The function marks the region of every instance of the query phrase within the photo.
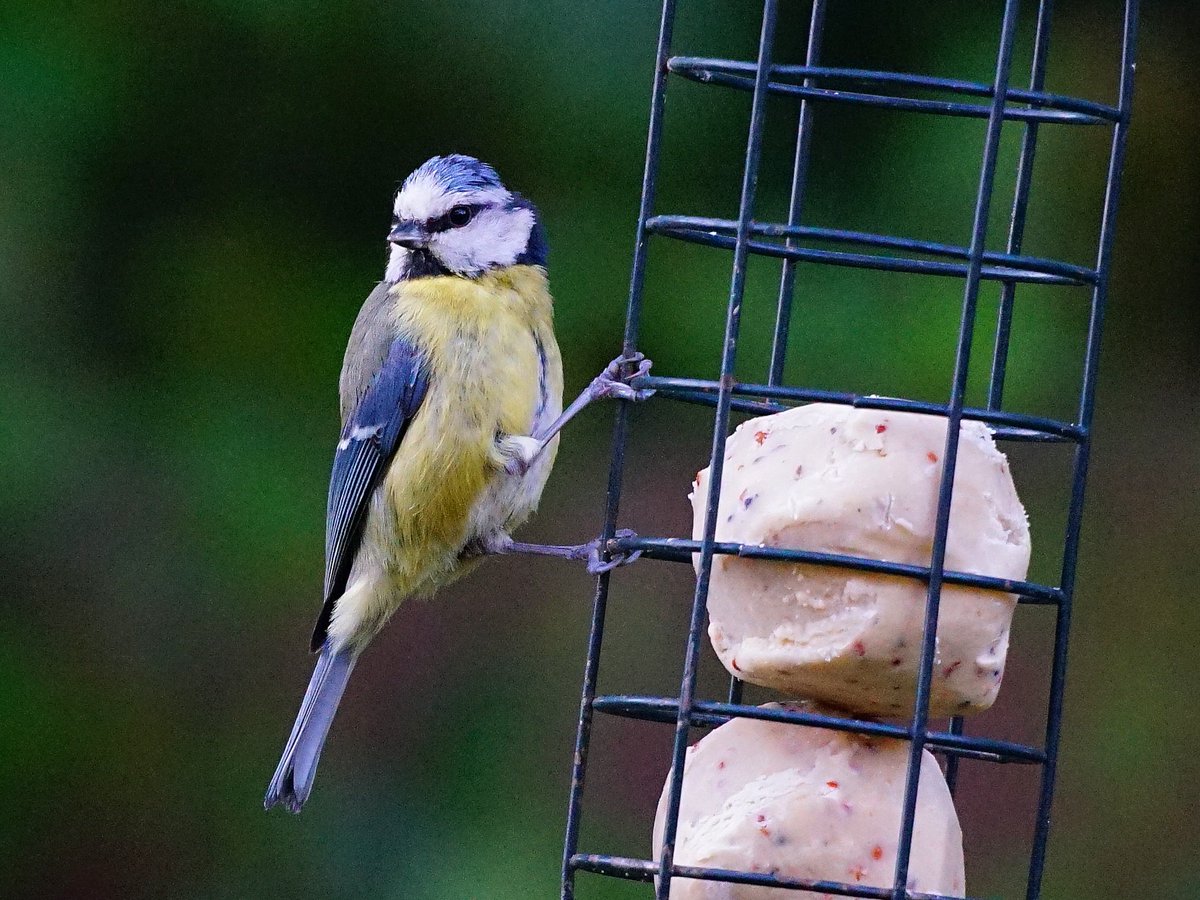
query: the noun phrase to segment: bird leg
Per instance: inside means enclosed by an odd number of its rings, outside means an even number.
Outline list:
[[[635,389],[629,382],[638,377],[648,374],[653,362],[640,353],[615,358],[562,413],[553,423],[529,437],[509,437],[506,449],[509,457],[506,469],[512,475],[523,475],[568,422],[593,401],[611,398],[638,402],[647,399],[655,392],[650,389]],[[637,366],[627,374],[622,374],[625,366]]]
[[[608,560],[602,560],[601,553],[605,542],[598,538],[581,545],[553,545],[535,544],[515,541],[506,534],[500,533],[474,541],[463,550],[462,557],[490,555],[540,555],[572,560],[586,560],[589,574],[598,575],[634,561],[641,556],[642,551],[624,552],[618,551]],[[632,530],[623,529],[616,532],[614,537],[625,538],[636,536]]]

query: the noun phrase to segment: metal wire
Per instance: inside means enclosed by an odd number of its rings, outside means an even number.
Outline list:
[[[628,407],[618,405],[602,539],[607,553],[641,551],[644,558],[699,564],[677,697],[596,696],[609,584],[609,574],[598,575],[582,690],[562,868],[562,899],[573,900],[579,871],[651,882],[657,878],[656,898],[668,899],[673,879],[684,877],[889,900],[939,900],[907,886],[922,750],[945,755],[947,781],[954,790],[959,758],[1041,766],[1041,783],[1025,897],[1040,897],[1058,753],[1070,618],[1091,436],[1099,347],[1112,253],[1113,234],[1132,98],[1138,0],[1125,1],[1119,98],[1116,107],[1045,92],[1052,0],[1040,0],[1028,90],[1008,87],[1020,0],[1005,0],[993,81],[989,84],[911,74],[828,67],[819,63],[827,0],[814,0],[804,65],[775,64],[772,59],[779,0],[764,0],[758,56],[754,62],[670,56],[676,0],[664,0],[659,30],[645,166],[624,339],[626,356],[637,350],[649,239],[652,234],[733,251],[733,261],[720,374],[716,381],[644,375],[634,385],[654,389],[658,398],[715,407],[706,516],[702,539],[616,536],[629,424]],[[736,716],[908,740],[910,745],[895,873],[891,887],[783,878],[778,875],[676,865],[674,861],[685,753],[692,727],[713,727]],[[741,682],[732,679],[727,703],[697,699],[696,684],[711,567],[718,553],[875,572],[922,581],[927,585],[923,641],[914,708],[907,724],[901,725],[741,704]],[[715,530],[726,438],[732,411],[767,413],[813,401],[944,416],[947,426],[933,545],[928,567],[837,554],[715,541]],[[843,103],[928,114],[976,117],[987,121],[969,244],[960,246],[802,224],[813,127],[812,103]],[[962,278],[964,299],[947,404],[784,386],[783,380],[799,262]],[[1049,706],[1042,747],[967,735],[957,716],[946,731],[930,730],[928,709],[942,584],[965,585],[1015,594],[1022,604],[1051,605],[1056,611]],[[1058,585],[992,578],[944,568],[960,426],[963,421],[986,422],[998,440],[1070,444],[1074,463]],[[588,750],[596,712],[675,725],[660,858],[648,861],[578,851]],[[654,213],[668,76],[752,92],[751,115],[737,220]],[[1062,124],[1113,129],[1101,229],[1094,269],[1024,254],[1022,248],[1039,127]],[[1018,283],[1090,286],[1089,322],[1078,413],[1071,423],[1001,409]],[[750,253],[783,259],[767,384],[741,384],[734,379],[747,260]],[[799,97],[799,115],[787,222],[759,223],[753,217],[768,95]],[[980,286],[986,279],[1000,282],[1000,300],[986,409],[966,407],[965,398]],[[1002,129],[1007,121],[1024,129],[1004,253],[985,249]],[[938,98],[902,96],[891,90],[933,92]],[[814,243],[856,246],[871,252],[814,247]],[[846,82],[869,90],[846,90]]]

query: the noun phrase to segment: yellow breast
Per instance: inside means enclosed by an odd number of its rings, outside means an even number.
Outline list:
[[[424,352],[430,369],[429,389],[398,450],[384,483],[384,497],[393,517],[391,568],[401,594],[426,590],[452,575],[460,549],[471,536],[467,531],[473,508],[502,470],[503,460],[496,451],[498,434],[528,435],[542,403],[560,404],[562,388],[561,360],[552,326],[552,303],[543,269],[530,266],[511,266],[472,280],[453,277],[434,277],[399,283],[393,290],[395,324]]]

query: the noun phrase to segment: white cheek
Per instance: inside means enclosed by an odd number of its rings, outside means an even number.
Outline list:
[[[469,226],[441,233],[433,242],[433,250],[445,266],[453,271],[475,273],[494,266],[501,267],[513,264],[526,248],[534,222],[534,214],[528,209],[506,210],[488,209],[481,212]]]
[[[390,283],[398,282],[402,277],[408,258],[409,251],[402,247],[395,245],[390,245],[390,250],[387,267],[385,275],[385,280]]]

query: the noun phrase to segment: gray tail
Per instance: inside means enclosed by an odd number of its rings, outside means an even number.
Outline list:
[[[310,794],[320,755],[337,708],[356,661],[356,654],[349,650],[333,651],[326,645],[321,651],[298,715],[264,800],[264,806],[267,810],[280,803],[294,813],[299,813]]]

